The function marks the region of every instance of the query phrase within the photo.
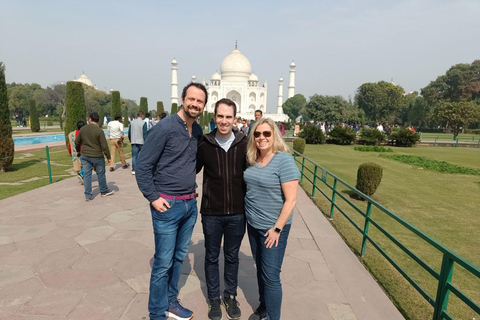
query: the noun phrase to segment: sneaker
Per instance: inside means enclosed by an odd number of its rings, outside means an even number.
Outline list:
[[[116,169],[112,168],[114,167],[110,167],[109,171],[112,172]]]
[[[223,300],[223,303],[226,309],[227,317],[229,319],[239,319],[241,316],[241,311],[239,307],[239,303],[234,295],[229,295],[231,296],[225,296]]]
[[[185,308],[181,305],[179,300],[175,300],[175,301],[169,303],[168,310],[167,308],[166,314],[166,318],[171,317],[178,320],[187,320],[192,319],[194,315],[192,311],[186,308]]]
[[[78,180],[79,178],[79,182],[82,186],[84,184],[84,180],[82,175],[78,174],[77,175]]]
[[[129,165],[131,164],[127,163],[121,167],[124,169],[128,169],[127,168],[131,166]]]
[[[132,171],[132,175],[135,175],[135,171]]]
[[[208,318],[212,320],[223,320],[221,306],[221,301],[218,297],[218,299],[211,299],[209,300],[208,313]]]
[[[255,310],[254,315],[256,315],[257,316],[259,320],[267,320],[267,315],[266,308],[265,304],[261,303],[259,307]]]
[[[86,198],[86,202],[91,202],[93,199],[94,198]]]
[[[113,191],[109,190],[106,192],[101,194],[102,197],[106,197],[107,196],[113,195]]]

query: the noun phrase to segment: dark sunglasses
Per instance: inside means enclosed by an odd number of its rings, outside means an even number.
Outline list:
[[[259,138],[262,133],[264,137],[267,138],[271,137],[272,133],[271,131],[266,131],[262,132],[256,131],[254,133],[254,137],[257,138]]]

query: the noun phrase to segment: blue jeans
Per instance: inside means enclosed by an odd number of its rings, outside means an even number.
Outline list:
[[[133,144],[131,145],[132,155],[132,171],[135,171],[136,165],[136,161],[137,157],[143,146],[142,144]]]
[[[108,188],[105,175],[105,161],[103,157],[99,158],[95,157],[89,157],[84,155],[81,157],[81,161],[84,172],[84,191],[86,199],[92,198],[92,171],[94,167],[97,174],[100,192],[100,193],[104,193],[108,192]]]
[[[266,305],[267,315],[269,320],[279,320],[281,315],[282,293],[282,289],[280,277],[281,268],[287,244],[287,241],[291,225],[285,225],[280,235],[278,247],[266,248],[265,242],[266,238],[264,235],[268,230],[256,229],[249,224],[247,224],[249,239],[253,257],[256,264],[257,272],[257,279],[259,290],[259,300]]]
[[[150,319],[166,319],[165,312],[168,308],[169,302],[176,300],[179,291],[178,286],[183,261],[187,255],[192,234],[198,213],[197,208],[197,202],[195,198],[187,200],[166,200],[170,203],[171,208],[164,212],[160,212],[151,207],[152,220],[155,239],[155,250],[154,261],[151,274],[150,285],[149,305]]]
[[[221,245],[222,243],[222,237],[224,237],[223,249],[225,262],[224,271],[224,279],[225,287],[224,296],[237,295],[239,260],[239,249],[246,230],[245,217],[244,213],[243,214],[227,215],[218,216],[202,215],[202,222],[205,241],[205,272],[208,295],[208,299],[218,299],[220,295],[219,264],[218,264]]]

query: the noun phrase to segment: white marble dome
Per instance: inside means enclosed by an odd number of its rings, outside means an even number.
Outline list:
[[[221,66],[221,74],[222,80],[233,81],[243,81],[247,80],[251,73],[251,65],[249,61],[238,49],[234,49],[228,56],[223,59]]]
[[[253,73],[249,76],[248,80],[251,81],[259,81],[258,76]]]
[[[74,80],[74,81],[81,82],[89,86],[95,87],[96,88],[93,82],[84,74],[81,74],[83,75],[79,78]]]
[[[217,72],[216,72],[212,75],[211,80],[221,80],[221,77],[219,73]]]

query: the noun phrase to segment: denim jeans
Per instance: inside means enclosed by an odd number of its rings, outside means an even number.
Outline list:
[[[268,320],[279,320],[281,315],[282,293],[282,289],[280,277],[281,268],[287,244],[287,241],[291,225],[285,225],[281,233],[277,247],[266,248],[265,242],[266,238],[264,234],[268,231],[256,229],[247,223],[248,234],[253,257],[256,264],[257,272],[257,279],[259,290],[259,299],[261,303],[265,303],[267,311]]]
[[[151,274],[150,285],[149,305],[150,319],[166,319],[165,315],[169,302],[176,300],[179,291],[178,286],[183,261],[187,255],[192,234],[198,213],[196,199],[190,199],[188,200],[167,200],[171,207],[166,212],[160,212],[150,206],[151,210],[155,244],[155,250],[154,261]]]
[[[81,157],[81,161],[84,172],[84,191],[86,199],[92,198],[92,171],[94,167],[97,174],[100,192],[100,193],[104,193],[108,192],[108,188],[105,175],[105,161],[103,157],[99,158],[95,157],[89,157],[84,155]]]
[[[225,285],[224,296],[237,295],[239,260],[239,251],[241,243],[245,233],[246,226],[244,213],[234,215],[224,215],[220,216],[202,215],[202,222],[205,241],[205,272],[208,295],[208,299],[218,299],[220,295],[219,264],[219,257],[222,241],[222,237],[224,237],[223,249],[225,262],[224,269],[224,281]]]
[[[132,171],[135,171],[136,166],[136,161],[137,157],[143,146],[142,144],[133,144],[131,145],[132,157]]]

